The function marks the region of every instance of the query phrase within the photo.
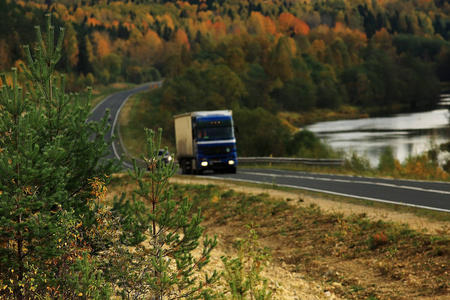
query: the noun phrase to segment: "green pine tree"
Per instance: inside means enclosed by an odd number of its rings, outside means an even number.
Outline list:
[[[160,149],[162,129],[156,137],[153,130],[147,130],[147,155],[142,157],[146,163],[148,171],[139,167],[134,160],[134,170],[129,172],[131,178],[138,183],[139,188],[135,192],[131,200],[123,198],[115,203],[114,210],[119,215],[125,216],[122,229],[123,233],[122,240],[125,245],[134,246],[133,251],[123,247],[114,251],[116,256],[109,269],[112,282],[116,282],[118,286],[117,290],[121,290],[123,299],[176,299],[180,298],[195,299],[208,299],[212,296],[211,285],[218,280],[219,274],[215,271],[209,274],[201,269],[210,261],[210,253],[217,244],[216,238],[211,238],[206,235],[203,239],[201,253],[196,257],[191,253],[199,246],[204,229],[200,224],[203,220],[200,209],[191,215],[192,204],[186,198],[179,202],[172,200],[173,190],[168,184],[169,180],[175,173],[178,167],[174,167],[172,159],[169,163],[164,163],[158,153]]]
[[[89,116],[90,106],[90,95],[85,105],[81,106],[77,95],[65,93],[65,76],[56,76],[55,67],[60,58],[64,32],[62,27],[56,44],[54,28],[51,24],[51,18],[48,14],[46,33],[43,38],[40,28],[36,27],[37,40],[33,52],[25,45],[26,64],[22,64],[21,68],[27,80],[24,84],[19,83],[17,69],[12,69],[12,83],[7,83],[6,76],[1,75],[0,107],[0,298],[31,299],[46,295],[53,299],[64,297],[72,292],[66,279],[71,276],[70,266],[90,245],[83,241],[83,233],[95,223],[94,214],[89,208],[88,195],[90,188],[89,179],[106,176],[118,170],[118,165],[103,158],[108,152],[109,143],[104,141],[104,135],[108,130],[107,115],[99,122],[86,122]]]

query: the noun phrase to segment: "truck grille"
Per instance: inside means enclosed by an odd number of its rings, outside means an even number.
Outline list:
[[[231,154],[232,150],[232,147],[228,146],[218,146],[216,147],[209,147],[201,148],[202,152],[206,155],[218,155],[227,154]]]

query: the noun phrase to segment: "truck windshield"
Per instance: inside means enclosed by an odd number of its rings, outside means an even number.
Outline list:
[[[233,129],[232,127],[203,127],[197,129],[197,140],[201,141],[204,140],[215,140],[230,139],[234,138]]]

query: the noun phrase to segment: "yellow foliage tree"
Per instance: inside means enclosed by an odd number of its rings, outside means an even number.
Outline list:
[[[393,55],[395,55],[395,48],[392,44],[392,38],[385,28],[382,28],[374,34],[371,39],[372,43],[372,47],[373,46]]]
[[[265,25],[264,16],[259,12],[252,11],[250,16],[247,22],[248,32],[251,34],[256,34],[256,35],[265,33]]]
[[[78,60],[79,48],[78,46],[77,33],[74,29],[71,23],[66,24],[66,37],[64,40],[64,49],[66,49],[67,53],[67,58],[71,67],[76,67]]]
[[[320,61],[322,61],[325,50],[325,43],[324,41],[320,39],[317,39],[312,42],[311,46],[307,49],[307,53],[308,53],[317,60]]]
[[[160,61],[163,51],[164,47],[163,42],[156,32],[150,29],[141,38],[137,37],[136,38],[133,43],[129,45],[129,50],[133,57],[137,59],[143,63],[143,65],[150,65],[155,62]]]
[[[78,22],[79,23],[81,23],[84,19],[86,15],[85,11],[80,7],[76,7],[78,8],[75,10],[74,14],[73,14],[75,18]]]
[[[163,27],[167,27],[173,31],[175,28],[174,23],[172,17],[168,14],[167,13],[161,16],[157,16],[156,19]]]
[[[345,24],[337,22],[334,30],[333,30],[339,38],[340,37],[344,41],[350,51],[358,52],[359,51],[367,46],[367,37],[365,33],[361,31],[356,29],[352,29],[348,28]]]
[[[109,38],[106,33],[102,32],[94,31],[92,35],[93,44],[95,45],[95,54],[96,52],[98,58],[101,59],[110,54],[111,52],[110,46],[110,42]]]

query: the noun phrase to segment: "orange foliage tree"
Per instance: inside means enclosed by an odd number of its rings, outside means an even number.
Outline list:
[[[280,29],[280,31],[285,33],[289,36],[300,35],[307,35],[309,32],[309,26],[303,21],[299,19],[292,14],[290,13],[284,12],[283,11],[278,18],[279,25]]]
[[[180,46],[183,45],[188,49],[190,48],[190,44],[186,33],[183,29],[180,28],[175,32],[174,39],[173,39],[175,43],[179,44]]]

